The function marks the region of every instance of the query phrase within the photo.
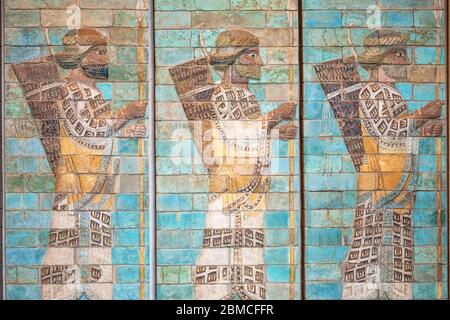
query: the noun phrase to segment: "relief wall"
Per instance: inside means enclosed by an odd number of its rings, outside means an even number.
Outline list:
[[[306,232],[306,299],[442,299],[447,297],[446,139],[445,26],[444,1],[305,1],[303,3],[303,48],[305,80],[304,87],[304,153]]]
[[[76,0],[6,0],[2,1],[3,39],[2,153],[3,204],[0,200],[3,256],[5,299],[230,299],[253,300],[276,299],[448,299],[447,132],[447,1],[439,0]]]
[[[144,299],[146,294],[145,275],[148,270],[145,266],[146,255],[145,243],[147,215],[144,178],[147,159],[145,155],[146,140],[147,72],[146,48],[148,43],[147,11],[143,1],[4,1],[5,47],[5,131],[4,152],[5,202],[4,211],[6,299]]]

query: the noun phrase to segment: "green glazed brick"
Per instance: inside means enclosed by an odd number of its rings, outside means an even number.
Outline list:
[[[178,266],[168,266],[163,268],[163,279],[164,283],[169,284],[174,284],[179,283],[179,280],[180,270]]]
[[[40,14],[39,10],[7,10],[5,13],[5,22],[4,20],[5,27],[38,27],[40,24]]]
[[[138,80],[138,66],[139,65],[136,64],[132,65],[111,65],[109,68],[109,75],[108,80],[112,81],[125,82],[137,82]],[[145,72],[147,68],[144,68],[144,80],[146,77],[146,72]]]
[[[185,283],[183,284],[191,283],[192,281],[191,267],[189,266],[180,266],[179,269],[179,283]]]
[[[194,10],[196,9],[195,0],[155,0],[155,10],[167,11],[174,10]]]
[[[130,9],[134,10],[135,9],[137,4],[137,0],[106,0],[108,1],[102,0],[80,0],[80,7],[81,9],[85,8],[100,9]],[[145,0],[144,3],[146,2]]]
[[[283,10],[287,8],[287,0],[230,0],[231,8],[234,10]],[[295,2],[302,1],[303,0],[298,0]]]
[[[138,60],[137,47],[125,46],[117,46],[115,47],[116,55],[116,63],[119,64],[138,64]],[[143,48],[144,53],[143,62],[144,64],[148,63],[148,48]]]
[[[208,29],[213,28],[221,28],[225,25],[236,25],[242,28],[265,28],[265,13],[257,11],[198,11],[192,13],[192,27],[197,28],[204,28]]]
[[[8,190],[10,192],[24,192],[24,185],[23,176],[21,175],[6,175],[6,190]]]
[[[193,0],[195,3],[195,8],[198,10],[226,10],[230,8],[230,5],[229,0],[215,0],[213,1],[209,0]]]
[[[269,28],[289,28],[290,26],[289,20],[288,20],[286,11],[281,11],[283,12],[267,12],[266,15],[266,26]],[[298,26],[298,16],[296,12],[294,15],[293,26]]]
[[[138,88],[138,84],[136,83],[114,83],[113,86],[114,93],[113,94],[115,99],[127,101],[137,101],[139,98]]]
[[[178,30],[174,31],[170,30],[157,30],[155,33],[155,47],[190,47],[191,31],[189,30]]]
[[[6,8],[11,9],[39,9],[48,8],[61,9],[65,9],[74,4],[74,0],[6,0]]]
[[[113,25],[116,27],[131,27],[136,28],[138,25],[138,21],[136,15],[136,11],[134,10],[114,10],[113,13]],[[144,14],[143,17],[142,23],[143,27],[148,27],[148,14]]]
[[[155,29],[181,29],[190,28],[191,24],[191,13],[183,11],[156,11],[155,14]]]
[[[418,0],[420,1],[414,0],[381,0],[381,4],[383,8],[390,9],[431,9],[435,7],[435,0]]]
[[[54,191],[55,183],[54,176],[52,175],[28,175],[25,181],[26,181],[27,191],[30,192],[44,192],[44,193],[48,192],[52,192]]]
[[[113,14],[111,10],[82,10],[81,15],[81,22],[82,26],[93,27],[109,27],[113,25]]]

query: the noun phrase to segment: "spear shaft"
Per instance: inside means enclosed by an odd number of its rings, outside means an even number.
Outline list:
[[[139,200],[138,198],[140,212],[139,219],[139,259],[140,291],[140,298],[141,300],[145,299],[145,246],[144,233],[145,227],[144,204],[144,187],[143,164],[143,148],[144,138],[138,138],[138,170],[140,185]],[[138,87],[139,101],[145,101],[144,86],[143,56],[143,11],[145,8],[142,0],[138,0],[136,9],[138,40],[137,54],[138,56]]]
[[[442,178],[442,155],[441,138],[437,137],[436,140],[436,165],[437,169],[436,196],[437,218],[437,299],[442,299],[443,290],[442,285],[442,219],[441,200]],[[436,23],[437,33],[436,42],[437,46],[436,51],[436,99],[440,100],[440,65],[441,47],[440,34],[441,10],[442,8],[440,0],[435,0],[435,12],[434,12]]]
[[[294,202],[294,172],[295,168],[294,159],[294,139],[290,139],[288,143],[289,161],[289,244],[290,252],[289,257],[290,271],[289,284],[290,282],[289,291],[289,297],[291,300],[295,299],[295,270],[296,272],[295,263],[295,225]],[[287,7],[287,16],[289,23],[289,42],[288,53],[289,75],[289,86],[288,93],[290,102],[294,100],[294,84],[293,80],[294,78],[293,55],[292,51],[294,44],[294,30],[295,0],[289,0]]]

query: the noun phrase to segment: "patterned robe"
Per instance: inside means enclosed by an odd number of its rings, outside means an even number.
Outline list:
[[[405,117],[408,112],[407,106],[399,91],[391,86],[380,83],[370,83],[362,87],[359,95],[360,101],[360,117],[362,121],[362,131],[365,154],[357,179],[359,194],[353,226],[353,241],[343,268],[344,282],[343,299],[412,299],[413,265],[413,213],[417,175],[416,157],[418,142],[412,133],[415,129],[414,121]]]
[[[231,299],[237,297],[241,299],[264,299],[266,295],[264,257],[264,215],[266,196],[269,186],[269,172],[270,142],[266,118],[260,115],[258,103],[255,96],[247,90],[236,86],[220,85],[214,88],[210,105],[214,111],[213,120],[203,120],[202,155],[209,174],[209,202],[204,233],[203,247],[199,255],[194,273],[195,299]]]
[[[52,222],[46,254],[40,269],[40,277],[43,299],[77,299],[82,296],[91,299],[112,299],[111,226],[111,214],[114,204],[114,186],[111,157],[113,148],[112,123],[107,118],[110,114],[110,107],[97,88],[82,82],[58,82],[50,84],[59,95],[53,99],[57,102],[60,135],[58,141],[60,150],[58,163],[54,171],[56,180]]]

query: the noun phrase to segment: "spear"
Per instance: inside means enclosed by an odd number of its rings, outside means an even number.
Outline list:
[[[437,137],[436,140],[436,156],[437,178],[436,195],[437,217],[437,299],[442,299],[443,288],[442,287],[442,219],[441,200],[442,178],[442,161],[441,156],[442,152],[441,147],[441,138]],[[440,62],[441,50],[440,31],[441,13],[442,5],[441,0],[435,0],[435,7],[434,14],[436,22],[437,33],[436,42],[437,40],[436,57],[436,99],[440,100]]]
[[[144,139],[138,137],[138,172],[140,179],[139,206],[140,213],[139,218],[139,262],[140,270],[139,268],[140,282],[140,298],[141,300],[145,299],[145,257],[144,226],[145,219],[144,214],[144,187],[143,164],[143,147]],[[145,9],[143,0],[137,0],[136,11],[138,38],[138,45],[137,49],[138,61],[138,85],[139,101],[145,101],[144,88],[143,56],[143,25],[144,11]]]
[[[290,285],[289,290],[289,297],[291,300],[295,299],[295,249],[295,232],[294,197],[294,182],[293,184],[295,166],[294,165],[294,139],[290,139],[288,144],[289,160],[289,244],[290,252],[289,256],[290,274],[289,281]],[[295,34],[294,25],[294,20],[296,5],[294,0],[289,0],[287,4],[287,16],[289,23],[289,42],[288,53],[289,75],[289,87],[288,89],[289,101],[294,101],[294,89],[293,76],[294,78],[293,56],[292,49],[294,45],[294,38]]]

